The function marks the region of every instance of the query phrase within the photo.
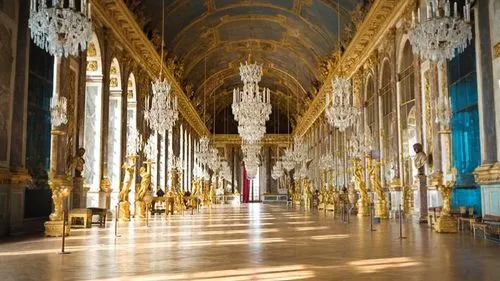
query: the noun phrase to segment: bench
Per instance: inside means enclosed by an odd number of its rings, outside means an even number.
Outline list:
[[[486,215],[480,220],[482,221],[473,222],[471,226],[473,233],[474,237],[476,233],[476,230],[480,230],[483,232],[483,236],[486,240],[486,236],[487,232],[494,233],[498,235],[500,234],[500,216]],[[490,230],[492,231],[487,231]]]
[[[89,209],[79,208],[81,209],[71,209],[69,212],[68,216],[68,220],[70,228],[73,227],[77,227],[90,228],[92,216],[92,211]],[[80,219],[84,222],[81,224],[77,224],[73,223],[73,220],[77,220]]]
[[[93,208],[87,208],[91,211],[91,215],[92,217],[95,215],[99,216],[99,221],[95,224],[99,224],[99,226],[104,227],[105,225],[107,213],[107,209],[103,208],[97,208],[91,207]]]

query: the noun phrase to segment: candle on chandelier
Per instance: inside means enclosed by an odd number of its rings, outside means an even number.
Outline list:
[[[458,18],[459,14],[458,16],[458,3],[456,2],[454,2],[454,17],[457,18]]]
[[[88,12],[87,10],[88,19],[92,18],[91,17],[91,4],[89,1],[88,6]]]

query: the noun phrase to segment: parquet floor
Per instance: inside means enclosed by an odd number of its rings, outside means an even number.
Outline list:
[[[399,240],[399,228],[395,220],[387,221],[375,226],[376,231],[370,231],[369,220],[352,217],[349,225],[330,215],[267,205],[252,204],[237,206],[221,206],[203,210],[198,214],[151,219],[147,228],[143,222],[120,223],[118,229],[119,237],[114,237],[114,223],[109,221],[106,229],[95,227],[85,230],[72,230],[72,235],[66,239],[68,255],[60,255],[61,238],[24,238],[0,243],[0,281],[20,280],[191,280],[202,281],[281,280],[422,280],[430,281],[463,280],[500,280],[500,244],[473,237],[468,234],[436,234],[426,227],[410,222],[404,225],[404,240]]]

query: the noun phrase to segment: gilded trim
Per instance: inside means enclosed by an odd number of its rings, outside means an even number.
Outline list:
[[[362,24],[344,53],[336,67],[332,68],[326,77],[323,84],[318,93],[303,116],[299,120],[297,125],[294,130],[293,134],[299,136],[303,136],[325,109],[325,94],[330,88],[330,83],[328,83],[333,77],[337,73],[342,69],[345,75],[352,76],[365,62],[369,57],[373,50],[375,50],[388,31],[389,33],[389,28],[404,11],[406,6],[411,3],[411,0],[380,0],[374,2],[371,8]]]

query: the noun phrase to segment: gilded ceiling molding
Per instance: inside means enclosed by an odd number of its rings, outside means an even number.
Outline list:
[[[241,145],[241,137],[236,134],[214,134],[211,138],[213,143],[216,145]],[[260,144],[264,146],[267,145],[286,145],[291,143],[291,138],[286,134],[266,134],[260,142]]]
[[[120,43],[128,52],[146,71],[152,79],[156,79],[160,71],[161,59],[158,53],[138,25],[130,11],[122,0],[92,0],[93,16],[99,20],[112,30],[116,38]],[[172,89],[178,96],[178,104],[180,113],[194,129],[198,135],[208,135],[209,132],[207,128],[185,94],[183,89],[179,83],[174,77],[172,71],[163,64],[163,73],[165,73],[166,77],[172,85]]]
[[[273,52],[280,51],[279,48],[282,48],[291,52],[302,62],[315,77],[319,77],[317,75],[316,67],[310,64],[308,60],[303,57],[302,54],[295,49],[287,42],[271,40],[253,39],[244,39],[246,40],[232,41],[226,41],[218,43],[214,46],[204,52],[197,52],[196,46],[193,48],[187,51],[185,57],[190,57],[190,63],[185,66],[185,77],[189,77],[189,75],[198,64],[203,63],[204,58],[207,57],[220,48],[224,48],[225,51],[230,52],[248,52],[248,45],[256,43],[252,46],[253,50],[253,54],[256,55],[262,52]],[[312,51],[311,56],[319,63],[319,55],[314,52],[314,47],[309,45],[303,44],[305,48]],[[239,64],[233,64],[238,70]]]
[[[275,5],[267,3],[261,3],[257,4],[253,3],[244,3],[240,3],[227,5],[221,8],[214,7],[215,9],[213,12],[205,13],[202,16],[191,22],[178,32],[175,38],[172,43],[173,50],[177,44],[178,40],[193,27],[203,21],[209,16],[214,13],[228,10],[241,7],[254,7],[256,6],[270,8],[285,12],[294,14],[293,9],[291,10]],[[310,28],[314,31],[318,32],[323,38],[330,38],[328,31],[323,30],[321,26],[316,25],[309,21],[305,18],[299,15],[299,18]],[[351,13],[347,10],[341,7],[341,15],[345,18],[349,18]],[[310,5],[310,0],[297,0],[305,3],[302,4]],[[336,4],[332,6],[336,11]],[[329,39],[334,39],[333,37]]]
[[[328,83],[339,70],[341,65],[346,75],[352,76],[358,68],[362,66],[372,52],[384,38],[389,29],[401,15],[405,8],[411,0],[375,0],[369,12],[342,56],[335,68],[331,69],[318,93],[303,116],[299,119],[298,123],[294,130],[293,134],[297,136],[303,136],[315,121],[323,112],[325,108],[325,93],[330,87]]]

